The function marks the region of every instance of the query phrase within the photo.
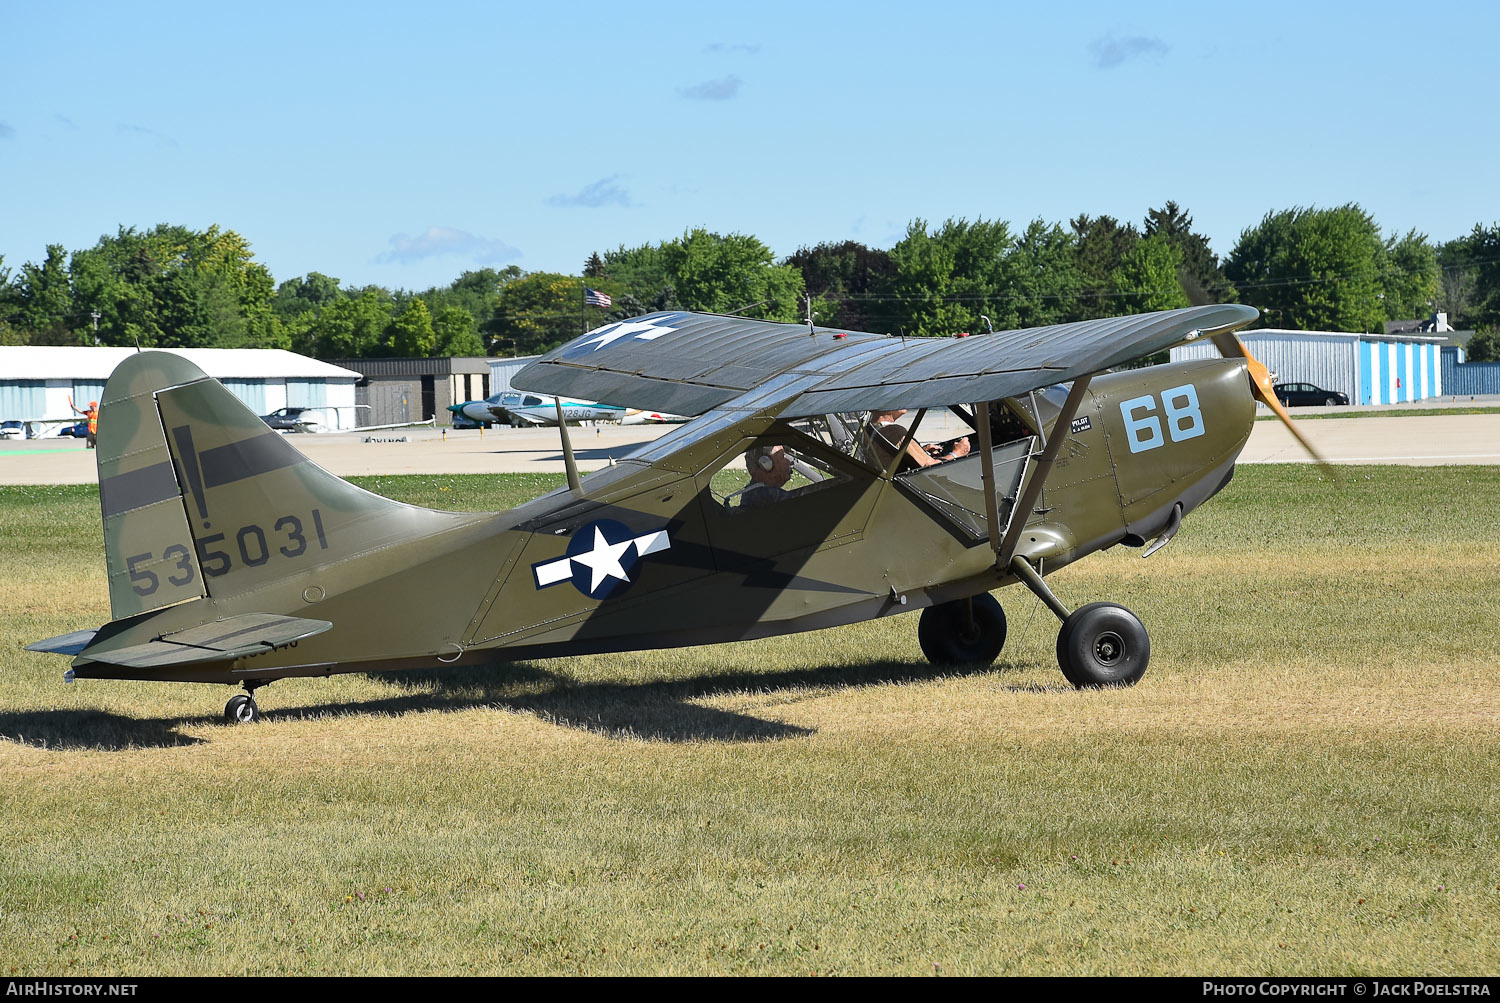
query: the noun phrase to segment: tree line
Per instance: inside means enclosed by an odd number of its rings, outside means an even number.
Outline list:
[[[0,257],[0,344],[285,348],[319,358],[527,355],[553,348],[589,327],[657,310],[685,309],[785,321],[813,319],[824,326],[921,336],[1036,326],[1214,302],[1242,302],[1259,308],[1262,327],[1378,332],[1386,321],[1422,318],[1442,309],[1455,326],[1475,329],[1470,358],[1500,358],[1500,222],[1437,245],[1420,233],[1386,234],[1359,205],[1270,211],[1220,260],[1183,208],[1170,201],[1136,224],[1084,213],[1064,224],[1037,219],[1018,229],[1001,220],[951,218],[936,226],[917,218],[889,250],[850,241],[817,244],[780,259],[755,236],[690,229],[676,239],[591,253],[579,275],[487,268],[464,272],[449,285],[418,291],[347,285],[318,271],[277,283],[239,233],[211,225],[205,232],[166,223],[145,231],[123,227],[81,251],[50,244],[42,261],[11,270]],[[610,307],[584,306],[585,286],[610,296]]]

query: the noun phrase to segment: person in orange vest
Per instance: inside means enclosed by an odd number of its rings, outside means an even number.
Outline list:
[[[69,396],[70,408],[77,413],[85,416],[88,424],[88,431],[86,443],[86,448],[92,449],[96,448],[97,442],[98,416],[98,402],[90,401],[87,410],[78,409]]]

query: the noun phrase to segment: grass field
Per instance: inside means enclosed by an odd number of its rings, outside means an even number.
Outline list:
[[[1305,465],[1247,467],[1150,561],[1120,547],[1059,572],[1053,583],[1068,604],[1111,598],[1132,607],[1152,630],[1153,663],[1141,685],[1127,691],[1073,692],[1055,666],[1056,621],[1025,592],[1002,591],[1012,636],[995,669],[935,675],[920,658],[915,616],[740,645],[435,672],[281,681],[258,694],[267,721],[247,728],[220,723],[227,687],[61,680],[65,659],[20,651],[23,642],[107,621],[96,491],[88,486],[0,489],[0,974],[596,973],[953,974],[1019,973],[1462,974],[1500,971],[1500,656],[1500,467],[1350,468],[1333,484]],[[366,478],[362,484],[396,498],[448,508],[506,507],[556,479],[521,477]]]

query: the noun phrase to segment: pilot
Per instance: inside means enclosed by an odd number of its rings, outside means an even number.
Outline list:
[[[968,437],[961,437],[950,442],[920,446],[914,441],[908,444],[905,454],[902,458],[899,470],[903,471],[930,466],[967,455],[971,449]],[[896,421],[908,412],[904,409],[892,410],[871,412],[871,424],[876,434],[877,442],[888,457],[898,451],[908,431]]]
[[[746,452],[745,459],[751,480],[750,484],[740,492],[738,507],[742,510],[764,507],[785,499],[789,495],[784,486],[790,479],[793,469],[792,459],[782,444],[754,446]]]

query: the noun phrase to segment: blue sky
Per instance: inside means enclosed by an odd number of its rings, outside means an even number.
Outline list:
[[[691,226],[757,235],[780,257],[806,244],[849,239],[889,248],[913,217],[1062,221],[1083,212],[1135,221],[1170,198],[1188,209],[1221,256],[1268,210],[1358,201],[1388,231],[1420,230],[1439,242],[1500,218],[1491,49],[1500,32],[1500,4],[1266,2],[1235,9],[1208,3],[570,3],[429,3],[52,3],[7,5],[0,77],[0,253],[10,269],[44,257],[46,243],[85,248],[120,226],[219,225],[242,233],[279,282],[315,269],[355,284],[423,289],[485,264],[577,273],[591,251],[671,239]]]

